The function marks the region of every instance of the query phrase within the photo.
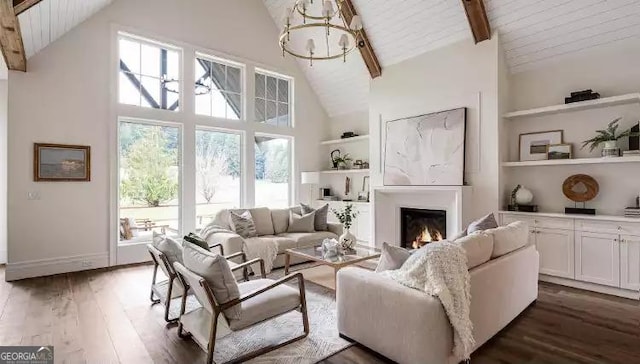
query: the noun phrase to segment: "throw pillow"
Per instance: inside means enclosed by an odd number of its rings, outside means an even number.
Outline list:
[[[302,214],[307,214],[315,211],[314,225],[315,231],[328,231],[328,210],[329,206],[330,205],[326,204],[322,207],[317,209],[313,209],[313,208],[305,204],[300,203],[301,207]]]
[[[274,235],[274,225],[272,221],[271,211],[265,207],[260,208],[254,208],[249,210],[253,219],[253,221],[256,227],[256,231],[258,236],[270,235]]]
[[[506,254],[516,250],[528,244],[529,240],[529,228],[527,223],[521,221],[517,221],[505,226],[500,227],[493,229],[486,230],[485,233],[493,235],[494,244],[491,258],[495,258]]]
[[[257,232],[251,213],[248,211],[246,211],[241,214],[231,211],[230,214],[231,221],[235,232],[239,235],[244,238],[251,238],[257,236]]]
[[[163,234],[159,234],[154,231],[152,235],[152,245],[166,256],[170,264],[173,265],[174,262],[178,262],[182,263],[183,249],[179,242]]]
[[[315,231],[314,226],[315,212],[310,213],[302,215],[296,214],[291,210],[289,214],[289,226],[287,231],[290,233],[298,232],[303,233],[311,233]]]
[[[290,208],[286,208],[284,209],[271,209],[271,217],[274,229],[274,233],[277,235],[278,234],[286,233],[288,228]]]
[[[494,246],[494,242],[493,235],[483,231],[479,231],[453,241],[455,243],[460,244],[465,249],[467,257],[467,266],[469,270],[484,263],[490,260]]]
[[[408,250],[400,247],[392,246],[385,242],[383,242],[382,250],[380,259],[375,271],[376,272],[380,272],[390,270],[395,270],[400,268],[404,263],[411,255],[411,252]]]
[[[208,243],[198,235],[194,233],[189,233],[188,235],[184,236],[183,240],[188,243],[194,244],[206,250],[210,251],[210,249]]]
[[[183,255],[184,266],[191,271],[204,278],[211,288],[214,296],[219,305],[240,297],[239,289],[234,276],[226,259],[222,256],[203,249],[193,244],[185,244]],[[224,311],[225,316],[229,319],[240,319],[241,305],[236,305]]]
[[[497,222],[493,213],[491,213],[471,223],[466,230],[468,235],[474,232],[496,228],[499,226]]]

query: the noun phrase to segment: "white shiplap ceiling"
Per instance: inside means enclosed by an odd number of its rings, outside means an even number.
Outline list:
[[[633,37],[640,38],[640,0],[484,0],[492,30],[499,32],[510,70],[515,73],[544,65],[548,61],[587,49]],[[461,0],[352,0],[362,18],[370,40],[383,68],[391,65],[429,51],[472,37]],[[324,62],[330,64],[309,68],[306,63],[300,63],[326,111],[331,116],[367,109],[369,82],[368,72],[360,58],[354,54],[350,59],[359,58],[345,65],[340,62]],[[293,4],[295,0],[264,0],[266,6],[276,23],[280,28],[285,8]]]
[[[18,16],[24,44],[27,59],[29,58],[79,24],[113,1],[111,0],[43,0]]]

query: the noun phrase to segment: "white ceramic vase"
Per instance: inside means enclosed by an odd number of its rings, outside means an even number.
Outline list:
[[[533,200],[533,193],[529,190],[524,187],[520,187],[516,193],[515,196],[515,202],[519,205],[529,205]]]
[[[343,249],[351,249],[355,246],[356,242],[356,237],[351,233],[349,229],[345,229],[343,233],[339,238],[339,240],[340,244]]]

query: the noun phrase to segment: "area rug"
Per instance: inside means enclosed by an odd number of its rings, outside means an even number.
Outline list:
[[[306,363],[311,364],[334,354],[350,346],[349,342],[339,337],[337,325],[335,294],[333,290],[305,281],[308,317],[310,324],[310,334],[306,338],[261,356],[247,363],[274,363],[283,364]],[[302,319],[300,312],[293,311],[284,315],[238,332],[234,332],[223,338],[217,340],[214,358],[215,362],[219,363],[227,361],[262,347],[276,344],[299,335],[303,332]],[[193,296],[188,298],[187,311],[201,306]],[[283,276],[283,269],[276,269],[269,275],[269,279],[277,279]],[[172,317],[178,313],[180,304],[179,299],[172,302]],[[290,285],[297,289],[297,284],[295,280]]]

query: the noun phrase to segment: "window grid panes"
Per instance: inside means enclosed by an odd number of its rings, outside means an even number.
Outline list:
[[[286,207],[290,205],[291,179],[291,143],[289,138],[283,137],[264,136],[259,134],[255,136],[255,206],[280,207]]]
[[[145,42],[122,35],[119,38],[119,103],[124,104],[175,111],[179,111],[180,71],[180,53],[176,50]]]
[[[196,129],[196,228],[201,228],[208,224],[221,209],[241,208],[242,170],[242,137],[240,133],[203,129]]]
[[[150,241],[154,232],[177,236],[180,231],[180,167],[181,163],[180,148],[180,128],[166,125],[121,121],[119,131],[119,217],[120,243],[126,243]]]
[[[242,68],[228,64],[197,57],[195,63],[195,72],[196,114],[234,120],[238,120],[243,117],[242,113],[243,105],[242,88],[243,72]]]
[[[290,109],[290,80],[267,74],[255,72],[255,121],[277,126],[291,126]]]

